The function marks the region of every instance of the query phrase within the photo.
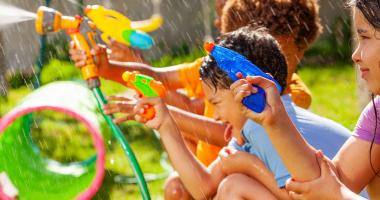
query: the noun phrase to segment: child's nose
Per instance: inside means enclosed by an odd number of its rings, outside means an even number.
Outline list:
[[[353,54],[352,55],[352,59],[355,63],[359,63],[361,60],[361,56],[362,52],[360,48],[361,47],[357,47]]]

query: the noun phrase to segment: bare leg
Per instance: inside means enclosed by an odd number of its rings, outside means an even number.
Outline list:
[[[188,200],[192,199],[191,195],[190,194],[186,189],[182,182],[179,178],[178,174],[175,171],[174,173],[170,175],[168,179],[166,179],[164,192],[164,196],[165,200]]]
[[[276,200],[276,197],[264,186],[259,182],[243,174],[231,174],[224,179],[219,185],[216,197],[213,199],[220,200],[228,200],[232,199],[237,200],[264,200],[262,199],[269,200]]]

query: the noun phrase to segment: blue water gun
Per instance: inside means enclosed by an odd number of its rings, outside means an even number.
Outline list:
[[[212,43],[205,43],[204,48],[215,60],[220,68],[227,73],[230,79],[234,82],[239,79],[236,75],[236,73],[241,72],[243,77],[250,76],[260,76],[268,79],[276,83],[275,84],[280,92],[282,89],[281,87],[275,79],[269,75],[265,73],[259,68],[240,54],[234,51]],[[258,92],[244,98],[242,103],[251,110],[257,113],[261,113],[264,109],[266,105],[266,100],[265,91],[260,87],[255,86],[258,88]]]

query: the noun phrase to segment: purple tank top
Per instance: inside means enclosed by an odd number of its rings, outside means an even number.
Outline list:
[[[361,114],[361,115],[357,124],[354,131],[354,136],[367,141],[372,141],[374,134],[375,133],[376,135],[374,142],[377,144],[380,144],[380,97],[378,96],[377,96],[374,101],[375,101],[375,105],[377,110],[377,129],[376,133],[374,132],[375,130],[375,125],[376,121],[375,116],[375,110],[373,106],[373,103],[371,102],[367,105]]]

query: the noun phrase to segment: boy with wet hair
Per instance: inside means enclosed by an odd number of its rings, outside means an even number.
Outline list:
[[[245,170],[258,184],[249,186],[249,191],[258,199],[287,199],[287,193],[278,187],[273,173],[255,156],[249,153],[243,152],[245,161],[229,160],[222,158],[218,158],[207,167],[199,162],[184,144],[183,138],[177,127],[176,123],[162,100],[158,98],[144,98],[139,100],[134,110],[136,120],[144,123],[151,128],[157,129],[161,137],[160,137],[172,163],[186,189],[194,199],[209,199],[215,196],[219,186],[227,176],[235,171],[242,173],[241,168],[248,169],[254,165],[256,170]],[[286,61],[280,50],[277,41],[263,28],[243,27],[235,31],[223,35],[218,43],[220,45],[233,50],[243,55],[265,72],[271,74],[279,83],[282,87],[286,88],[286,78],[287,70]],[[224,135],[225,140],[229,140],[233,137],[241,145],[247,142],[244,137],[242,130],[247,120],[239,108],[240,104],[235,102],[229,87],[233,83],[225,72],[221,71],[212,57],[206,56],[200,69],[200,73],[202,80],[202,84],[207,100],[213,104],[216,108],[214,116],[229,125]],[[148,121],[141,116],[143,109],[146,104],[153,105],[156,110],[156,117]],[[221,152],[223,153],[228,152],[229,148]],[[227,167],[232,165],[237,162],[235,167]],[[232,148],[230,152],[235,152]]]
[[[283,189],[286,180],[290,177],[290,173],[286,169],[263,127],[245,117],[240,102],[236,102],[233,94],[232,81],[225,72],[220,69],[212,56],[206,56],[200,69],[200,75],[206,99],[215,107],[215,117],[227,124],[227,129],[224,134],[224,138],[230,141],[228,147],[221,150],[220,155],[208,168],[198,162],[186,147],[174,121],[160,98],[140,99],[134,110],[137,120],[144,123],[150,127],[156,129],[160,132],[162,141],[168,153],[173,165],[186,189],[194,199],[208,199],[214,196],[225,199],[237,194],[245,199],[288,199],[287,193]],[[269,73],[285,90],[287,75],[287,64],[278,44],[265,28],[255,28],[247,26],[222,36],[218,44],[241,54],[261,69],[265,73]],[[350,135],[350,131],[333,121],[323,118],[296,106],[292,102],[288,94],[283,93],[281,100],[296,127],[300,130],[307,141],[317,149],[322,149],[326,156],[332,158]],[[153,119],[148,121],[140,116],[146,103],[153,105],[157,112],[157,116]]]

